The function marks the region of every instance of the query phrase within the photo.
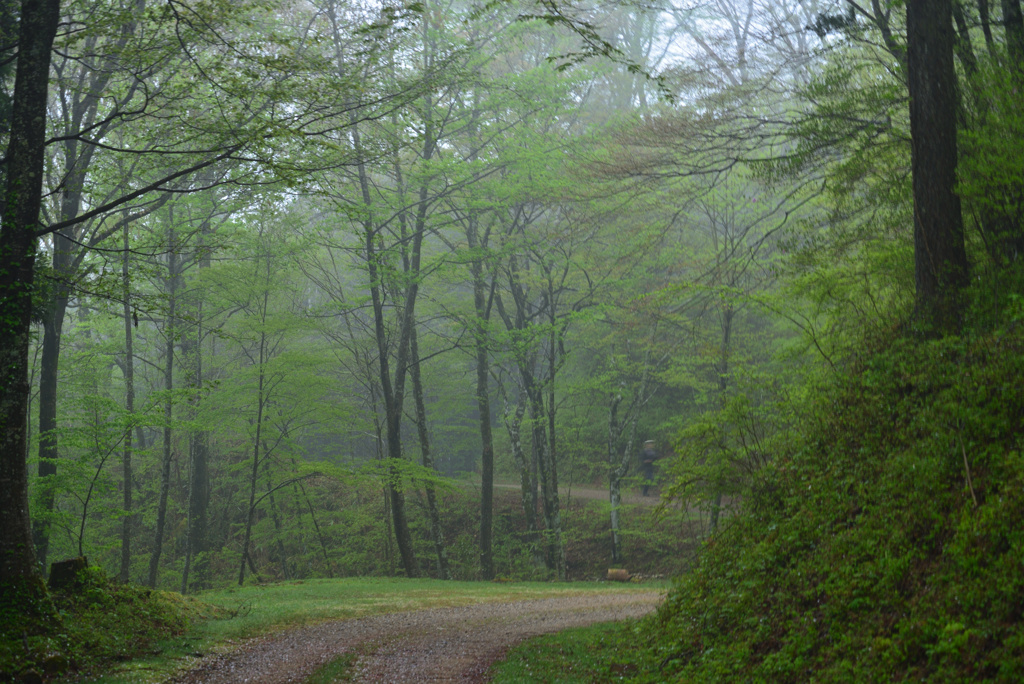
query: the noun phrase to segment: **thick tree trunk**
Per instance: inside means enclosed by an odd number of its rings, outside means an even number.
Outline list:
[[[17,614],[22,618],[20,629],[35,632],[55,626],[57,618],[48,600],[33,551],[27,495],[26,451],[27,447],[28,357],[37,238],[44,172],[47,102],[51,49],[59,21],[60,0],[25,0],[20,9],[19,44],[6,163],[6,185],[3,189],[0,230],[0,607],[6,615]],[[4,637],[14,624],[0,626]]]
[[[1001,0],[1003,15],[1003,20],[1010,68],[1019,71],[1024,70],[1024,17],[1022,13],[1020,0]]]
[[[186,555],[182,578],[182,593],[186,593],[190,587],[190,576],[194,570],[195,577],[191,579],[192,585],[199,589],[208,588],[207,564],[208,538],[208,513],[210,493],[209,472],[209,440],[206,430],[191,427],[188,435],[189,457],[189,477]],[[192,290],[185,299],[187,318],[193,321],[193,328],[183,337],[181,346],[182,356],[188,372],[188,382],[191,392],[188,402],[188,416],[191,423],[195,424],[198,419],[204,379],[202,354],[204,330],[202,294]],[[209,260],[205,253],[205,233],[208,226],[204,225],[200,231],[200,240],[195,254],[200,270],[209,266]]]
[[[957,331],[961,317],[961,294],[968,281],[968,267],[964,239],[960,200],[955,192],[957,156],[956,106],[956,79],[953,60],[954,33],[952,23],[952,0],[907,0],[908,76],[912,148],[916,301],[916,317],[932,332],[941,333]]]

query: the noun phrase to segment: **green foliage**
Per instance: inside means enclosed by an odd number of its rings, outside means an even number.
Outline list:
[[[196,620],[213,616],[216,610],[195,600],[171,593],[116,583],[108,578],[101,568],[93,566],[81,572],[79,582],[67,590],[52,593],[49,598],[59,617],[56,626],[38,635],[33,634],[24,609],[18,618],[3,618],[4,630],[0,647],[0,680],[33,670],[49,678],[65,675],[72,671],[85,674],[102,671],[112,663],[129,659],[149,651],[155,642],[183,632]]]
[[[1024,371],[1024,337],[1015,326],[975,339],[953,338],[935,342],[896,341],[879,350],[817,402],[817,412],[803,424],[804,439],[778,458],[745,497],[743,513],[709,543],[696,571],[681,578],[665,606],[644,630],[656,643],[647,653],[648,663],[664,663],[662,672],[637,675],[637,681],[654,681],[667,675],[685,681],[757,680],[890,681],[907,679],[945,681],[1018,679],[1024,657],[1020,611],[1024,601],[1022,512],[1024,508],[1021,417],[1024,412],[1024,389],[1017,380]]]

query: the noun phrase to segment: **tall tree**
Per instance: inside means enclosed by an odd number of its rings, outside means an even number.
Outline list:
[[[956,192],[957,144],[957,83],[953,60],[954,35],[952,19],[952,0],[907,0],[907,71],[910,100],[910,115],[914,209],[914,239],[916,302],[916,313],[927,326],[933,326],[939,332],[950,332],[959,328],[961,316],[961,295],[969,277],[960,200]]]
[[[36,264],[37,232],[39,227],[46,148],[46,117],[51,51],[59,22],[60,0],[23,0],[20,14],[19,47],[5,167],[5,185],[0,206],[0,341],[0,478],[0,606],[6,615],[20,615],[30,620],[49,617],[48,604],[33,551],[28,507],[26,470],[28,383],[28,354]]]

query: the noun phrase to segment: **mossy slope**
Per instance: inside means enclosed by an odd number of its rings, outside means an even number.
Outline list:
[[[21,624],[15,621],[5,625],[0,640],[0,681],[57,681],[102,670],[111,662],[126,660],[149,651],[157,641],[182,632],[197,618],[213,615],[214,608],[172,592],[156,591],[133,585],[123,585],[108,579],[100,568],[90,567],[78,574],[79,580],[73,588],[49,595],[59,615],[59,623],[38,636],[21,631]]]
[[[827,396],[820,398],[805,425],[805,441],[761,473],[740,515],[708,547],[698,568],[680,579],[658,616],[638,636],[652,644],[645,654],[639,680],[720,681],[1024,681],[1024,406],[1024,330],[1017,324],[981,338],[921,342],[898,340],[873,355]]]

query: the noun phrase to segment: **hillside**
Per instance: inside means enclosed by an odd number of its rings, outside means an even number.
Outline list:
[[[1021,458],[1024,420],[1024,334],[1017,323],[980,338],[918,343],[900,340],[872,355],[817,404],[817,413],[803,444],[778,459],[755,486],[746,512],[709,546],[697,571],[682,578],[649,631],[658,642],[649,655],[678,680],[873,681],[913,680],[942,681],[1020,681],[1024,676],[1024,526],[1024,463]]]
[[[758,475],[742,514],[732,519],[706,547],[695,570],[680,577],[658,616],[636,626],[583,632],[522,648],[509,661],[546,661],[555,670],[587,653],[603,652],[591,665],[593,680],[668,681],[922,681],[1024,681],[1024,461],[1021,457],[1024,433],[1024,332],[1016,319],[1010,325],[982,336],[919,342],[902,339],[882,345],[815,401],[815,411],[804,420],[804,439]]]

